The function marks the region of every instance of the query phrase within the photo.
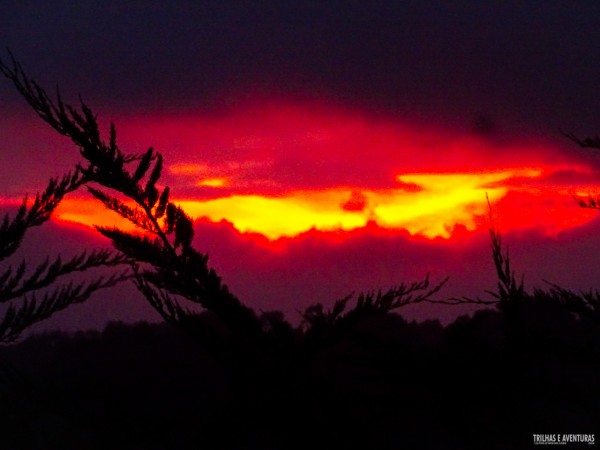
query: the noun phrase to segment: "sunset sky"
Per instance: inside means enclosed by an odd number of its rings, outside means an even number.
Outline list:
[[[600,151],[581,149],[562,135],[560,129],[583,136],[600,134],[600,60],[596,57],[600,46],[600,3],[593,1],[386,1],[266,1],[257,6],[234,1],[46,2],[39,0],[0,5],[0,47],[10,47],[29,75],[51,90],[59,85],[64,98],[76,101],[80,93],[107,131],[109,121],[115,122],[122,149],[143,153],[150,145],[166,157],[162,183],[172,188],[172,198],[196,219],[196,248],[209,253],[211,263],[238,297],[259,310],[282,309],[294,321],[299,310],[317,301],[329,304],[351,292],[378,289],[430,275],[433,281],[451,278],[438,297],[485,296],[495,284],[489,245],[490,215],[509,246],[514,268],[525,276],[526,287],[543,286],[544,280],[583,290],[600,287],[600,220],[596,211],[580,208],[571,196],[600,193]],[[4,209],[14,206],[24,194],[41,190],[49,177],[63,174],[79,162],[78,152],[68,141],[55,134],[31,112],[7,80],[0,80],[0,200]],[[29,258],[106,244],[90,226],[122,224],[82,191],[71,195],[58,209],[52,223],[30,234],[21,254]],[[107,320],[136,320],[156,317],[130,285],[104,293],[52,320],[51,325],[70,329],[98,325]],[[448,320],[466,310],[421,304],[405,311],[410,318]]]

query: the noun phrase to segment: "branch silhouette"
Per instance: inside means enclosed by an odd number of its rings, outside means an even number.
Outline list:
[[[558,130],[561,134],[572,141],[578,145],[582,148],[600,149],[600,137],[596,135],[595,137],[591,137],[581,138],[572,133],[565,132],[561,130]]]
[[[566,132],[559,129],[559,132],[564,136],[582,148],[588,149],[599,150],[600,148],[600,137],[598,136],[581,138],[572,133]],[[574,192],[570,195],[576,203],[582,208],[595,209],[600,209],[600,198],[591,195],[584,196]]]
[[[80,170],[76,170],[73,174],[67,174],[60,179],[52,178],[43,192],[36,194],[35,199],[29,204],[27,195],[22,201],[21,205],[16,214],[12,219],[7,213],[0,226],[0,261],[12,255],[19,247],[27,231],[32,227],[41,225],[49,219],[51,214],[66,194],[77,189],[87,181]]]
[[[0,60],[0,70],[13,84],[39,117],[59,133],[71,139],[86,162],[77,168],[87,183],[98,187],[88,186],[88,191],[105,206],[135,225],[143,234],[127,232],[117,228],[96,227],[122,254],[134,261],[135,284],[150,304],[166,322],[189,326],[198,310],[180,305],[182,301],[187,301],[213,313],[232,333],[241,335],[246,340],[259,342],[279,329],[288,332],[291,327],[278,313],[264,313],[260,316],[231,293],[216,272],[208,266],[208,256],[193,248],[192,243],[194,235],[193,222],[183,209],[170,200],[170,188],[159,185],[163,164],[163,156],[151,147],[143,154],[127,153],[118,146],[116,128],[111,122],[108,143],[102,140],[96,116],[80,97],[78,108],[64,102],[57,88],[56,98],[51,98],[44,89],[28,77],[10,51],[10,66]],[[347,309],[347,305],[352,296],[336,303],[331,311],[325,312],[320,304],[310,307],[301,315],[304,319],[303,330],[308,333],[310,329],[331,326],[342,329],[364,317],[374,314],[383,314],[409,304],[432,301],[431,297],[441,289],[446,280],[432,287],[427,276],[424,280],[408,285],[402,284],[384,293],[368,293],[359,295],[353,308]]]
[[[15,341],[30,326],[45,319],[75,303],[81,303],[97,290],[112,286],[131,277],[127,270],[104,277],[98,277],[91,281],[76,284],[69,282],[61,285],[46,293],[40,298],[39,293],[42,289],[50,287],[63,277],[78,272],[100,267],[114,267],[131,262],[129,258],[106,250],[98,250],[90,253],[84,252],[65,261],[59,256],[52,259],[48,258],[29,272],[26,260],[16,266],[10,265],[0,272],[0,304],[8,304],[0,320],[0,343]],[[0,261],[7,259],[20,247],[27,232],[33,227],[40,226],[49,220],[52,213],[66,194],[75,190],[85,183],[85,178],[78,169],[74,174],[68,174],[59,180],[51,179],[46,189],[31,202],[25,197],[13,218],[6,214],[0,227]]]
[[[68,282],[62,284],[50,291],[40,294],[41,290],[50,287],[64,276],[98,267],[114,267],[124,264],[130,264],[131,260],[125,256],[103,250],[90,252],[84,252],[66,261],[59,256],[52,260],[48,258],[28,273],[26,260],[15,267],[11,265],[0,271],[0,304],[7,305],[0,317],[0,343],[15,341],[30,326],[45,319],[75,303],[84,302],[94,291],[112,286],[131,277],[130,273],[125,271],[79,283]],[[15,215],[5,214],[0,227],[0,263],[12,256],[21,245],[28,231],[33,227],[41,226],[50,219],[53,212],[67,194],[76,190],[89,181],[83,169],[78,166],[73,173],[69,173],[60,178],[51,178],[45,190],[37,194],[31,202],[26,194]],[[11,72],[0,59],[0,70],[5,76]]]

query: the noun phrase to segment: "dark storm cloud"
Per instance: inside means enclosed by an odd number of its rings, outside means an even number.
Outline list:
[[[592,1],[561,2],[532,0],[495,2],[393,1],[366,2],[344,1],[310,2],[186,2],[101,2],[31,1],[0,5],[0,42],[11,47],[33,76],[52,86],[57,82],[96,101],[140,109],[180,110],[238,101],[245,95],[292,95],[320,97],[376,111],[471,128],[486,117],[486,133],[526,124],[534,131],[554,130],[559,126],[591,133],[600,126],[597,121],[600,99],[595,83],[600,74],[600,62],[595,57],[600,41],[600,30],[596,25],[600,4]],[[3,84],[0,91],[4,99],[8,88]]]

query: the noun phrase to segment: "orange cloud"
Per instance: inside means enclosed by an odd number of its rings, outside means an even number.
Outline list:
[[[474,231],[484,223],[488,213],[487,197],[494,204],[500,205],[503,226],[513,229],[536,227],[550,233],[585,223],[595,216],[595,211],[580,211],[574,201],[568,196],[566,186],[554,191],[551,187],[541,188],[534,184],[550,171],[537,168],[520,168],[481,173],[422,173],[400,174],[396,178],[400,187],[388,189],[361,189],[357,187],[342,187],[327,189],[290,191],[276,196],[255,195],[233,195],[210,199],[180,199],[176,201],[194,218],[206,218],[214,222],[228,221],[240,232],[258,233],[273,241],[282,237],[293,237],[313,229],[321,231],[347,231],[366,227],[374,223],[382,229],[407,231],[411,234],[431,238],[450,238],[455,229]],[[112,213],[89,201],[72,199],[64,201],[57,212],[58,219],[107,226],[124,226],[122,220]],[[419,189],[405,190],[405,185],[415,186]]]
[[[146,140],[164,153],[168,165],[161,182],[169,185],[176,201],[192,216],[216,222],[226,220],[240,232],[261,234],[270,240],[297,236],[310,230],[329,231],[347,231],[374,226],[391,231],[398,230],[427,238],[449,238],[458,230],[474,231],[487,228],[488,196],[508,229],[535,227],[546,233],[554,233],[590,221],[596,211],[581,211],[571,197],[571,192],[587,192],[597,186],[597,171],[556,146],[541,141],[505,139],[495,141],[466,133],[450,132],[439,127],[412,126],[410,122],[370,117],[358,111],[346,111],[329,106],[267,102],[232,109],[211,116],[197,113],[178,117],[140,116],[123,121],[121,136],[123,149]],[[120,218],[89,200],[68,198],[55,214],[58,219],[90,224],[124,226]]]
[[[407,230],[411,233],[431,238],[438,237],[449,238],[454,227],[461,225],[470,231],[476,228],[476,218],[487,213],[486,193],[493,202],[506,194],[507,188],[490,184],[516,177],[536,178],[543,172],[538,169],[512,169],[484,174],[475,173],[435,174],[404,174],[397,177],[401,184],[415,184],[421,189],[407,192],[404,188],[375,190],[351,188],[336,188],[312,191],[296,191],[276,197],[268,197],[253,195],[239,195],[203,201],[186,200],[180,202],[186,211],[196,217],[206,217],[213,221],[228,220],[238,231],[259,233],[271,239],[294,236],[312,229],[325,231],[348,230],[364,227],[370,222],[376,222],[381,228]]]
[[[116,213],[106,208],[96,200],[91,198],[78,198],[68,197],[61,202],[53,214],[55,220],[77,223],[89,226],[117,227],[127,231],[138,231],[137,227],[128,221],[122,218]]]

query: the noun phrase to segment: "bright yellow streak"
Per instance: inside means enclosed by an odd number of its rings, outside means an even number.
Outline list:
[[[499,172],[470,174],[409,174],[396,176],[399,182],[420,185],[423,189],[410,195],[402,195],[395,191],[385,197],[374,193],[375,205],[374,211],[378,224],[385,228],[403,228],[414,234],[418,234],[431,238],[438,237],[449,237],[452,228],[458,224],[464,225],[469,231],[476,227],[475,217],[483,215],[487,212],[486,194],[492,202],[498,200],[508,192],[508,188],[494,185],[504,180],[515,177],[535,178],[541,175],[542,171],[538,169],[522,169]]]
[[[492,202],[501,199],[511,188],[506,181],[517,178],[537,178],[543,173],[538,169],[510,169],[488,173],[406,174],[396,176],[401,186],[418,186],[420,190],[393,189],[363,190],[356,188],[335,188],[317,191],[296,191],[273,197],[254,195],[239,195],[207,200],[175,200],[188,214],[195,218],[205,217],[214,222],[225,220],[231,223],[238,231],[259,233],[272,240],[282,237],[293,237],[312,229],[324,231],[349,230],[365,227],[371,220],[383,228],[408,230],[411,234],[432,238],[439,237],[449,238],[455,226],[460,225],[471,231],[477,227],[476,219],[488,213],[486,194]],[[79,199],[66,199],[55,213],[59,219],[104,226],[134,227],[92,201]],[[225,186],[226,178],[210,178],[203,180],[205,186]],[[345,204],[359,196],[361,200],[358,206],[344,208]]]
[[[485,215],[487,211],[486,194],[492,202],[500,199],[508,192],[508,188],[496,184],[513,177],[533,178],[541,175],[542,171],[537,169],[523,169],[484,173],[462,174],[408,174],[397,176],[398,181],[415,184],[423,188],[417,192],[408,192],[402,189],[376,190],[360,190],[366,201],[364,210],[348,211],[341,207],[357,189],[338,188],[325,191],[302,191],[272,198],[253,195],[235,196],[205,201],[181,201],[181,206],[194,217],[206,217],[213,221],[228,220],[238,231],[261,233],[272,240],[284,236],[292,237],[311,229],[326,231],[335,230],[348,230],[364,227],[370,219],[383,228],[408,230],[412,234],[418,234],[430,238],[439,237],[450,237],[452,228],[459,223],[472,231],[476,225],[476,216]]]
[[[198,186],[211,187],[224,187],[229,185],[229,182],[227,178],[208,178],[200,180],[197,184]]]
[[[179,202],[185,211],[194,217],[207,217],[213,221],[226,220],[232,222],[235,228],[242,232],[256,232],[264,235],[271,239],[276,239],[283,236],[294,236],[313,228],[321,230],[349,230],[366,226],[367,220],[363,212],[341,210],[340,204],[346,200],[350,192],[345,190],[331,190],[324,192],[299,192],[283,197],[270,198],[253,195],[235,196],[205,201],[183,201]]]

